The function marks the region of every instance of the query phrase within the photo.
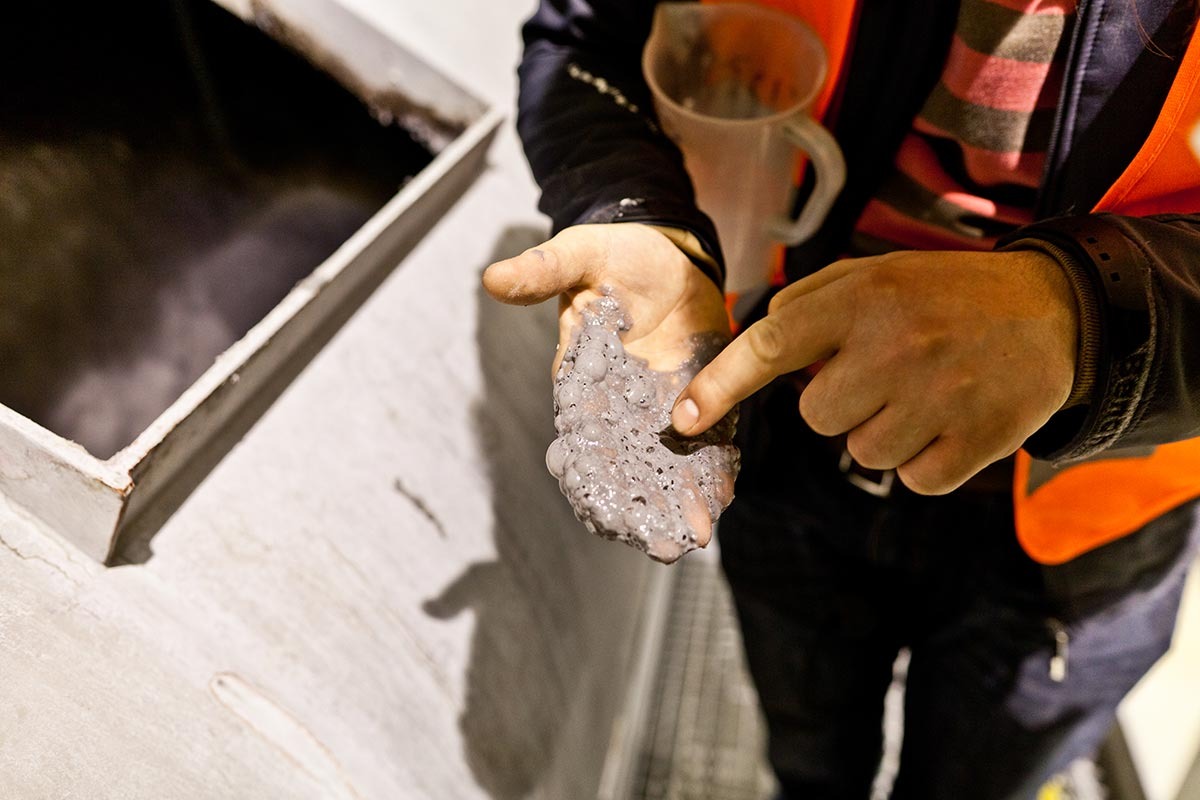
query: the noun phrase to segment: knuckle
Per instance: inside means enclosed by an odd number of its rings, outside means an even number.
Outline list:
[[[772,296],[768,304],[767,318],[771,318],[771,315],[778,314],[786,304],[791,296],[784,290]]]
[[[883,262],[874,264],[854,274],[849,286],[855,306],[863,309],[868,316],[875,315],[888,320],[891,329],[902,330],[911,323],[913,308],[911,295],[914,285],[908,270],[893,262]]]
[[[944,494],[941,483],[934,474],[931,474],[929,470],[914,465],[901,465],[895,472],[903,484],[915,493],[921,495],[937,495]]]
[[[812,384],[801,393],[799,401],[799,411],[800,415],[807,425],[816,433],[823,436],[833,436],[842,433],[829,415],[827,405],[819,392],[814,391]]]
[[[847,450],[857,463],[869,469],[889,469],[896,466],[894,459],[890,456],[883,437],[874,432],[869,432],[860,427],[851,432],[847,438],[846,446]]]
[[[957,477],[957,472],[941,459],[922,458],[914,462],[910,462],[897,468],[897,475],[906,486],[917,494],[933,496],[948,494],[964,482]]]
[[[844,273],[848,276],[855,275],[865,270],[869,269],[875,258],[873,257],[849,257],[845,258],[840,258],[832,262],[823,269]]]
[[[860,292],[877,297],[895,297],[901,294],[906,281],[901,269],[895,264],[885,260],[875,263],[857,273],[858,280],[856,284]]]
[[[769,315],[746,330],[747,343],[755,358],[763,364],[773,365],[781,361],[786,353],[786,338],[782,323],[778,318]]]
[[[936,357],[945,352],[950,344],[949,337],[945,331],[931,329],[927,327],[911,327],[905,337],[905,348],[913,356],[923,358],[931,358]]]

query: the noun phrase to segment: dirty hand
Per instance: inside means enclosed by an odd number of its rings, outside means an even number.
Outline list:
[[[1014,452],[1067,401],[1074,379],[1078,329],[1077,304],[1060,266],[1050,256],[1033,250],[1001,252],[899,252],[877,257],[839,261],[783,290],[773,299],[767,316],[750,327],[694,378],[675,403],[672,420],[679,432],[694,436],[775,377],[826,360],[800,397],[800,413],[815,432],[829,436],[848,433],[847,449],[857,462],[868,469],[895,469],[902,482],[920,494],[942,494],[951,491],[987,465]]]
[[[693,334],[714,331],[729,333],[721,291],[663,233],[640,223],[581,224],[566,229],[548,241],[517,256],[489,265],[483,276],[484,287],[495,299],[511,304],[530,305],[558,296],[560,300],[558,352],[554,361],[555,372],[584,309],[601,295],[601,288],[610,288],[632,318],[632,327],[622,339],[629,353],[647,360],[652,369],[673,370],[691,356],[688,343]]]

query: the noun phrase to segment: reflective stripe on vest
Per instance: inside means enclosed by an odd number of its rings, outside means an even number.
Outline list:
[[[1200,496],[1200,442],[1199,438],[1159,446],[1136,455],[1106,456],[1058,469],[1032,459],[1023,449],[1017,455],[1013,495],[1017,535],[1022,547],[1034,560],[1047,564],[1061,563],[1132,532],[1176,506]],[[1129,215],[1200,212],[1200,161],[1190,145],[1190,138],[1200,144],[1200,36],[1193,36],[1152,132],[1126,169],[1093,209]],[[841,80],[858,3],[847,0],[754,0],[757,4],[783,10],[804,20],[820,35],[828,50],[830,78],[814,106],[814,116],[822,119]]]

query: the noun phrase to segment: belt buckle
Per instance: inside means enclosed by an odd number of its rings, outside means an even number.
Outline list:
[[[896,476],[895,469],[881,470],[868,470],[857,463],[847,449],[843,448],[839,461],[838,467],[849,483],[861,490],[879,498],[886,498],[890,496]],[[874,478],[871,474],[877,474],[879,478]]]

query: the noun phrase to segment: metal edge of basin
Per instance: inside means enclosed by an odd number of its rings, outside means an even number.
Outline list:
[[[58,436],[8,408],[0,405],[0,492],[49,530],[54,531],[96,560],[104,560],[132,484],[128,475],[96,458],[77,444]]]
[[[109,562],[122,536],[150,537],[385,278],[482,170],[487,148],[505,117],[417,57],[405,46],[333,0],[250,0],[213,0],[250,23],[258,25],[326,71],[376,111],[412,124],[427,123],[418,133],[437,151],[434,159],[208,369],[128,446],[104,462],[77,445],[0,404],[0,491],[44,526],[99,562]]]

